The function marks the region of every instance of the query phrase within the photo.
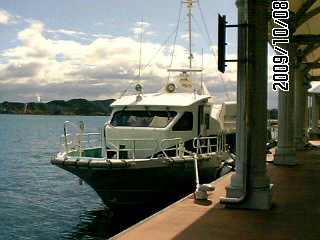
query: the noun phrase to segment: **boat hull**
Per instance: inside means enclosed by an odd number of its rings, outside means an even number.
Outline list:
[[[173,162],[167,159],[154,159],[152,160],[140,161],[133,164],[126,164],[125,167],[102,167],[98,168],[90,167],[82,167],[89,165],[82,164],[79,168],[79,164],[74,166],[65,162],[59,166],[82,179],[96,191],[106,205],[112,209],[123,208],[129,206],[144,206],[151,205],[164,206],[174,202],[191,193],[195,190],[196,186],[194,163],[192,159],[188,161],[181,161]],[[200,183],[209,183],[217,178],[217,174],[221,166],[221,160],[215,157],[211,157],[207,160],[199,161],[198,163]]]

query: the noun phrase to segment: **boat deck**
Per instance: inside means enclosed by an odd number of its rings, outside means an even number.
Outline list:
[[[269,177],[274,185],[273,190],[273,207],[269,210],[253,210],[233,209],[227,208],[219,202],[219,198],[226,195],[225,187],[230,185],[232,173],[225,176],[214,182],[216,190],[210,194],[208,200],[200,201],[194,200],[193,195],[187,197],[121,233],[111,239],[123,239],[127,240],[146,239],[174,239],[178,240],[187,239],[246,239],[320,239],[320,147],[297,153],[298,164],[295,166],[277,166],[269,163],[267,167]],[[312,144],[320,144],[320,141],[316,141]]]

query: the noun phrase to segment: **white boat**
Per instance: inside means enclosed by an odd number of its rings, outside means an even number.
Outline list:
[[[62,139],[62,150],[50,161],[55,165],[74,174],[83,180],[95,190],[107,206],[112,208],[124,206],[139,205],[165,205],[181,198],[192,192],[202,183],[210,183],[230,169],[226,165],[226,161],[230,156],[227,152],[235,146],[235,125],[236,105],[235,101],[221,104],[214,104],[213,99],[205,85],[201,80],[197,83],[196,74],[202,70],[192,68],[190,51],[190,65],[188,69],[169,69],[169,71],[180,72],[178,82],[170,81],[160,92],[145,94],[141,85],[136,84],[136,94],[122,97],[111,105],[114,109],[108,121],[98,133],[85,133],[83,122],[77,125],[68,121],[65,124]],[[78,129],[78,134],[72,135],[68,130],[68,126],[72,126]],[[191,10],[192,1],[188,1],[189,10]]]

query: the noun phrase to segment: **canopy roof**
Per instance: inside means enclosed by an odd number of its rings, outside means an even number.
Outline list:
[[[171,106],[180,107],[184,107],[189,106],[197,102],[209,99],[212,96],[206,95],[201,95],[190,93],[154,93],[152,94],[141,94],[141,99],[137,101],[137,95],[135,95],[125,96],[117,100],[111,104],[112,107],[119,106],[165,106],[169,107]]]
[[[290,10],[294,15],[290,19],[289,24],[293,27],[294,33],[290,40],[291,42],[295,42],[300,45],[302,61],[302,65],[306,71],[310,76],[310,80],[320,81],[320,0],[290,0]]]
[[[295,43],[298,45],[299,53],[298,57],[299,61],[299,67],[302,69],[306,76],[308,81],[320,81],[320,0],[289,0],[289,6],[290,16],[287,22],[289,24],[290,34],[290,43]],[[271,36],[271,30],[274,25],[272,19],[270,19],[270,27],[269,32]]]

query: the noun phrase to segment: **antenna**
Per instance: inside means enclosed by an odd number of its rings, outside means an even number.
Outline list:
[[[192,6],[193,2],[192,0],[188,0],[188,7],[189,11],[188,15],[189,23],[189,68],[192,69],[192,61],[193,57],[192,50],[192,34],[191,32],[192,24],[191,20],[192,16]]]
[[[140,81],[141,73],[141,66],[142,50],[142,43],[143,39],[142,37],[143,29],[144,21],[142,16],[141,26],[140,33],[140,46],[139,61],[139,73],[138,77]]]
[[[202,95],[203,93],[203,64],[204,60],[203,57],[204,53],[203,52],[203,47],[202,49],[202,61],[201,65],[202,63],[201,70],[202,68],[201,75],[201,84],[200,85],[201,89],[200,90]]]

